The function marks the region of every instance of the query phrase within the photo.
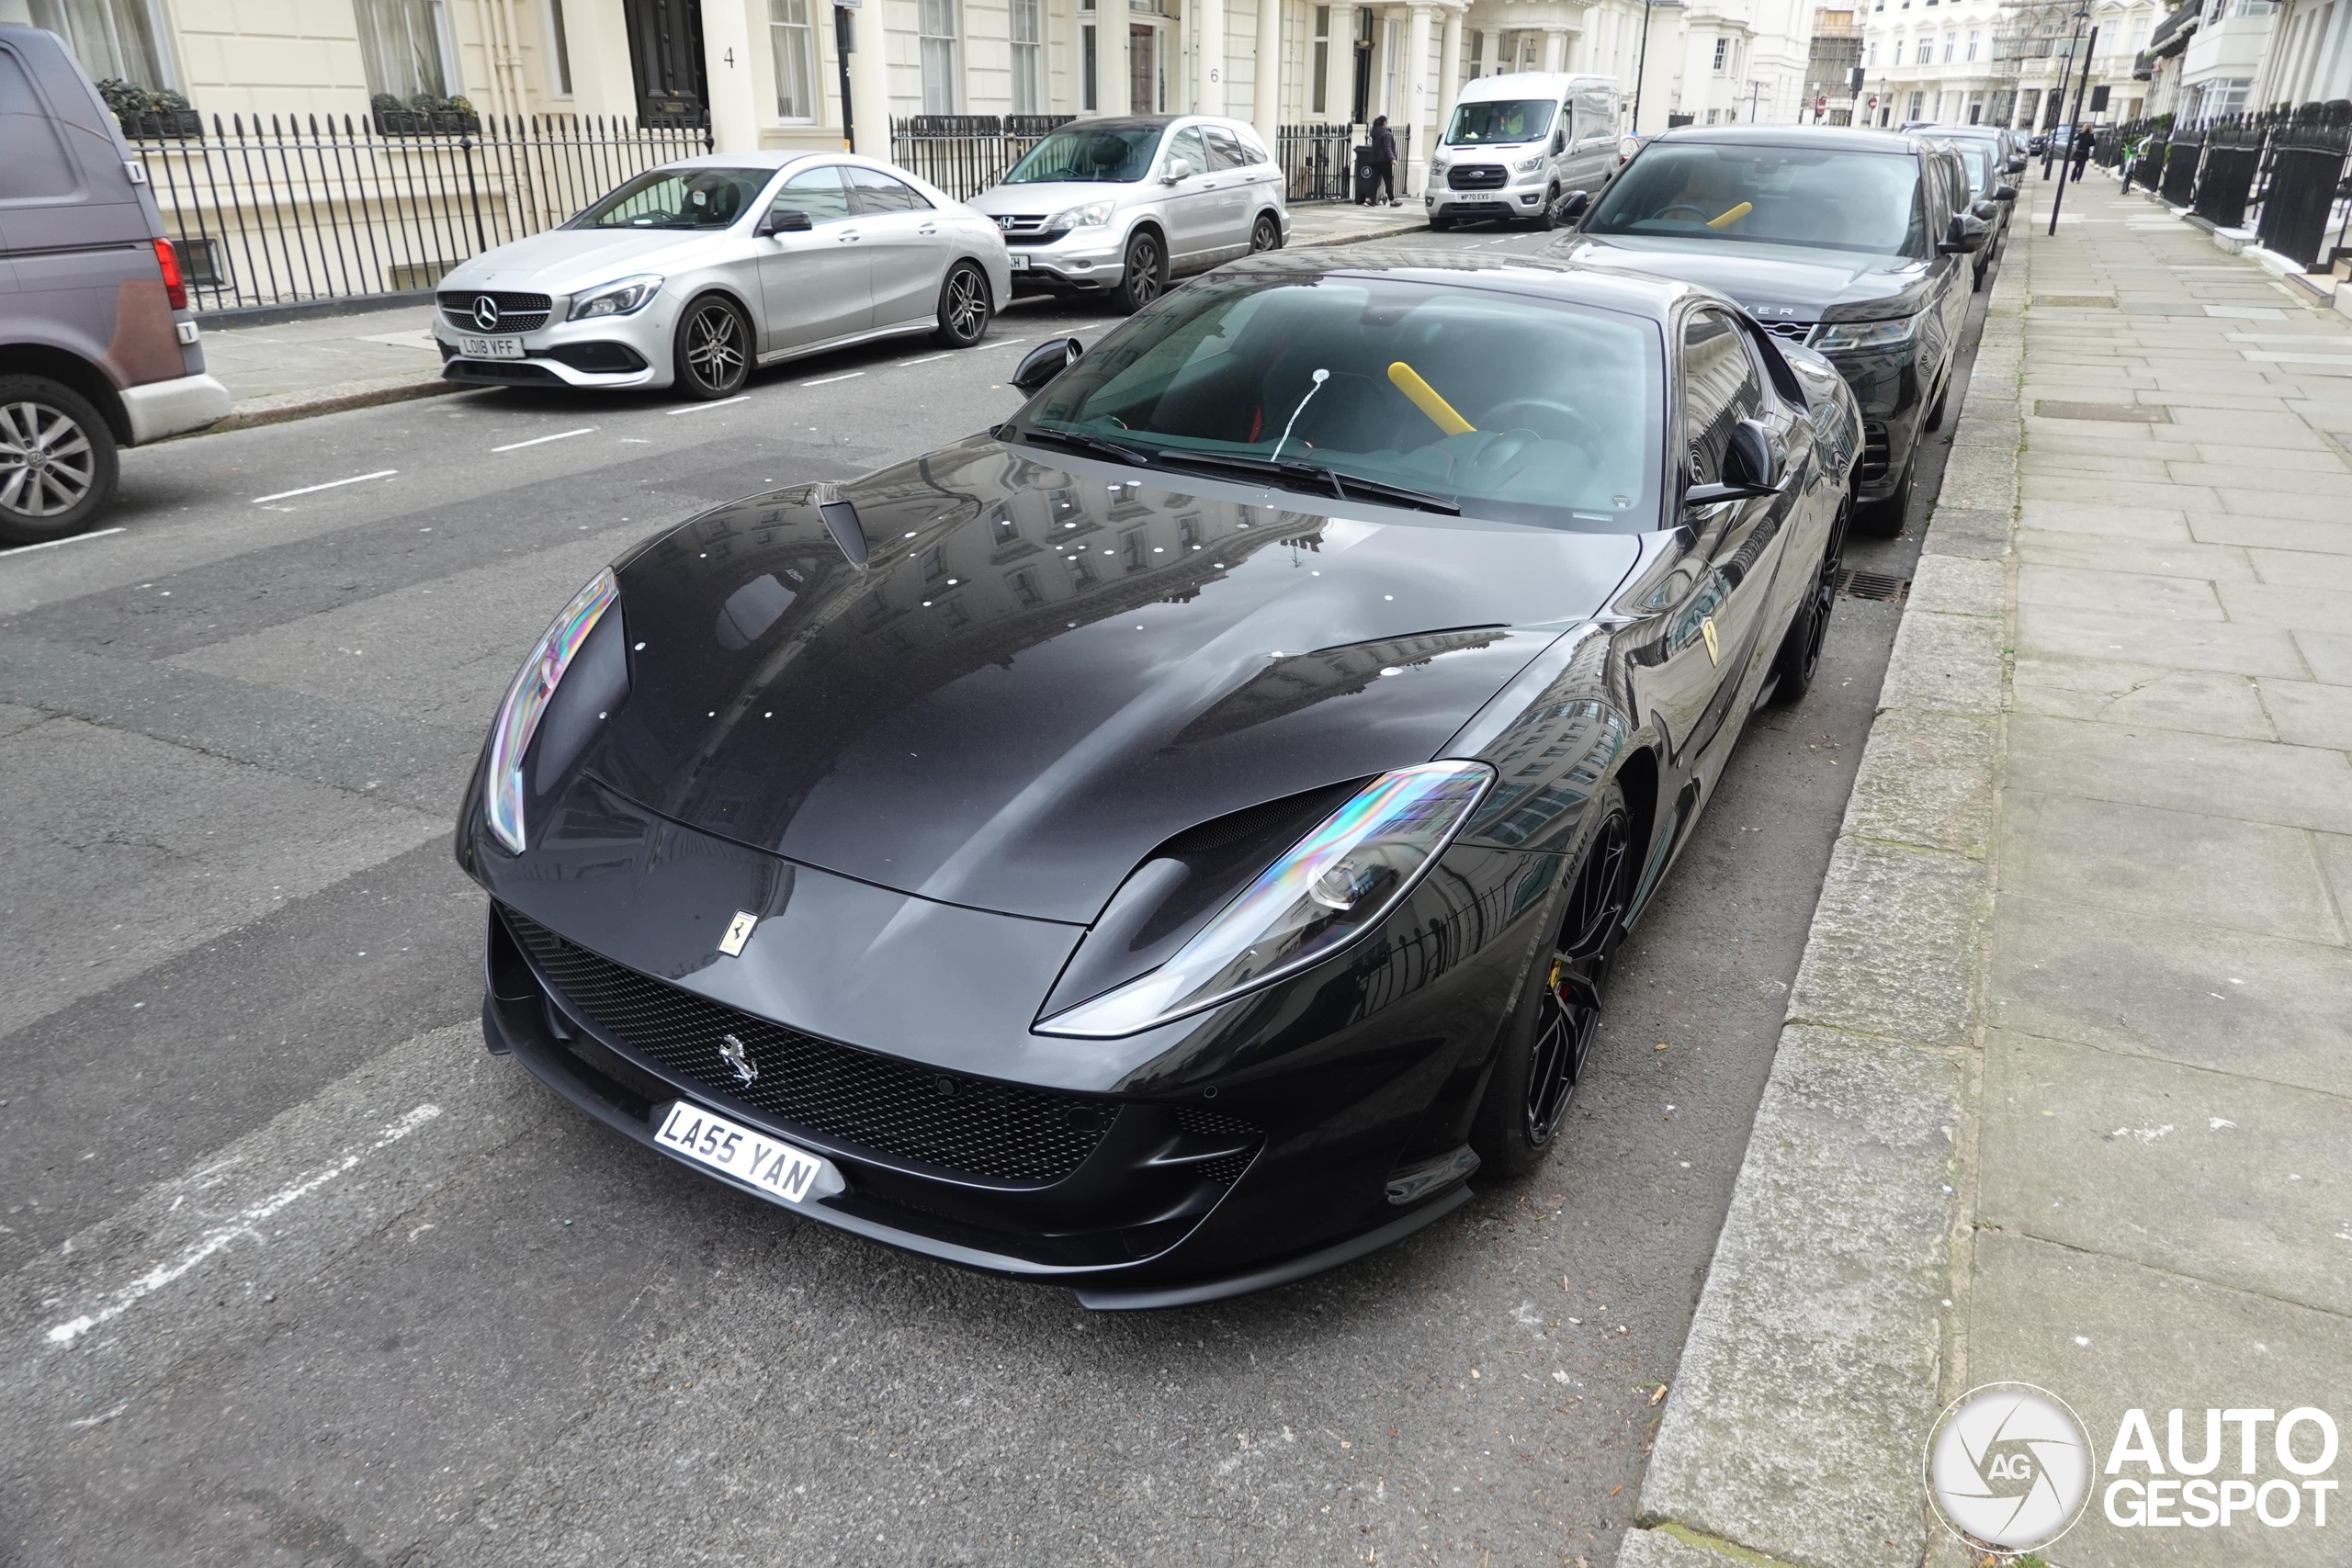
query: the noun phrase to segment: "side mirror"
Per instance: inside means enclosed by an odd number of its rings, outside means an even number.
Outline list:
[[[1162,183],[1173,185],[1190,177],[1196,172],[1188,158],[1177,157],[1170,160],[1166,173],[1162,177]]]
[[[2007,163],[2005,172],[2011,175],[2023,173],[2028,166],[2029,160],[2023,156],[2012,156]]]
[[[1690,486],[1684,493],[1685,505],[1710,504],[1724,501],[1777,493],[1783,480],[1780,457],[1773,447],[1768,430],[1759,421],[1749,419],[1739,422],[1730,433],[1724,457],[1721,482]]]
[[[1591,203],[1589,193],[1582,190],[1573,190],[1564,194],[1555,207],[1554,215],[1559,224],[1572,223],[1580,220],[1589,209]]]
[[[1991,199],[1997,203],[2010,203],[2018,199],[2018,193],[2013,185],[2003,183],[1996,187],[1992,194]]]
[[[1977,199],[1969,209],[1973,215],[1989,224],[1997,221],[2000,214],[1997,197]]]
[[[1046,340],[1023,358],[1011,378],[1012,384],[1025,393],[1034,393],[1043,389],[1078,361],[1083,352],[1080,341],[1073,336]]]
[[[791,208],[778,207],[773,209],[758,227],[757,233],[763,236],[783,232],[809,232],[814,227],[813,220],[807,211]]]
[[[1990,230],[1985,221],[1973,213],[1963,212],[1952,215],[1945,240],[1939,243],[1938,254],[1972,253],[1981,249],[1989,237]]]
[[[1552,154],[1556,155],[1562,152],[1566,146],[1565,130],[1555,129],[1550,143],[1550,151]]]

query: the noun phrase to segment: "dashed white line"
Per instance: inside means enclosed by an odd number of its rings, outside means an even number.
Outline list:
[[[804,381],[797,384],[804,388],[820,387],[864,376],[866,372],[857,371],[825,378]]]
[[[915,359],[899,362],[896,367],[908,367],[933,363],[952,357],[952,352],[936,354]]]
[[[254,498],[251,503],[260,504],[327,490],[351,484],[392,477],[398,473],[398,469],[387,469]]]
[[[582,435],[592,433],[595,427],[581,427],[576,429],[509,444],[491,448],[493,453],[502,453]]]
[[[386,1148],[442,1114],[440,1106],[426,1102],[414,1107],[386,1127],[368,1148],[347,1153],[342,1159],[239,1213],[234,1224],[210,1231],[175,1262],[157,1265],[114,1293],[104,1307],[51,1327],[45,1336],[51,1344],[64,1346],[120,1315],[153,1292],[180,1279],[242,1236],[255,1235],[253,1227],[356,1168],[366,1156]]]
[[[707,402],[695,403],[665,411],[670,417],[723,407],[750,400],[750,394],[741,394],[731,398]]]
[[[123,525],[1,550],[0,557],[50,548],[80,541],[102,537],[125,532]]]

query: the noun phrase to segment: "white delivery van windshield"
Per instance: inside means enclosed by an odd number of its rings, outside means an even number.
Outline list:
[[[1460,102],[1443,140],[1447,145],[1475,145],[1521,143],[1540,139],[1549,131],[1555,105],[1547,98]]]

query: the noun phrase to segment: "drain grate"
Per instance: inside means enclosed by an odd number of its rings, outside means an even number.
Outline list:
[[[1841,596],[1897,604],[1905,604],[1911,587],[1911,579],[1846,569],[1838,574],[1838,592]]]

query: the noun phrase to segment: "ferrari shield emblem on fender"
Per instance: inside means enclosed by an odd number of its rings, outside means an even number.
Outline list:
[[[722,954],[732,957],[741,955],[758,921],[758,917],[749,912],[739,911],[735,915],[718,944],[718,950]],[[1710,632],[1710,645],[1712,652],[1713,637]]]
[[[1719,663],[1719,647],[1717,632],[1711,616],[1702,620],[1701,628],[1712,665]]]

